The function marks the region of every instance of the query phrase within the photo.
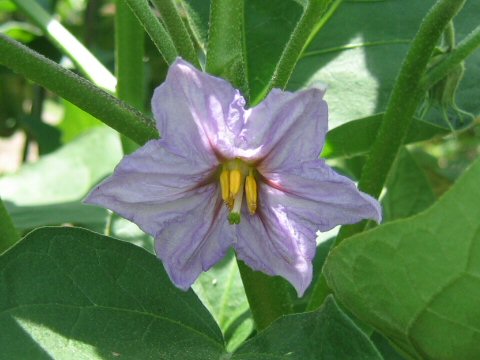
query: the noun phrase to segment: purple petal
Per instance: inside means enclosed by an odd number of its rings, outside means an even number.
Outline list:
[[[281,167],[295,166],[300,162],[318,158],[323,146],[328,124],[328,110],[326,102],[322,98],[324,93],[318,89],[312,89],[291,93],[273,89],[264,101],[247,112],[246,124],[239,137],[245,142],[236,144],[244,150],[239,156],[250,157],[250,161],[263,159],[260,166],[270,169]]]
[[[237,227],[237,241],[234,245],[238,257],[252,268],[270,275],[279,275],[288,280],[296,289],[299,297],[302,296],[312,279],[312,260],[315,254],[316,246],[314,234],[306,233],[289,218],[285,208],[277,203],[275,198],[280,192],[263,183],[259,185],[259,207],[256,214],[252,216],[244,209],[241,222]]]
[[[167,147],[163,140],[152,140],[131,155],[125,157],[116,168],[114,174],[107,179],[90,193],[85,202],[99,205],[110,209],[135,223],[146,232],[154,235],[164,226],[165,216],[170,214],[171,208],[183,206],[183,201],[188,201],[188,197],[199,191],[199,185],[208,182],[216,168],[217,164],[210,164],[202,161],[202,159],[184,157],[173,152]]]
[[[381,209],[378,201],[357,189],[353,181],[335,172],[321,159],[305,162],[290,169],[282,169],[280,173],[266,172],[262,173],[269,185],[278,190],[278,192],[272,192],[272,196],[268,201],[272,207],[283,206],[288,217],[296,224],[310,229],[310,234],[315,234],[316,230],[326,231],[338,225],[355,223],[366,218],[381,222]]]
[[[179,147],[184,152],[199,153],[207,157],[215,153],[219,156],[225,158],[234,157],[233,143],[244,124],[244,111],[245,99],[227,81],[207,74],[198,70],[187,62],[178,59],[170,66],[167,76],[166,81],[155,90],[152,100],[152,109],[157,122],[157,127],[162,137],[172,146]]]
[[[228,211],[219,195],[219,190],[215,185],[206,186],[204,192],[188,199],[189,203],[176,210],[176,215],[155,235],[155,247],[157,255],[162,261],[168,274],[177,287],[185,290],[189,288],[201,273],[208,270],[225,256],[228,250],[232,246],[234,239],[234,228],[227,222]]]
[[[187,289],[195,280],[201,271],[209,268],[223,257],[233,241],[233,231],[227,220],[227,210],[222,204],[218,184],[210,181],[217,167],[204,162],[200,159],[185,157],[174,153],[163,140],[153,140],[129,156],[125,157],[115,170],[114,174],[90,193],[85,202],[106,207],[137,224],[142,229],[155,237],[157,254],[163,261],[166,269],[173,282],[182,289]]]

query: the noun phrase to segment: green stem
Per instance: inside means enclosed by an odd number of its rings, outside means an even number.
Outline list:
[[[171,0],[152,0],[158,10],[165,26],[171,37],[180,56],[195,66],[199,67],[198,57],[197,57],[192,40],[179,14],[175,3]]]
[[[230,80],[234,86],[242,91],[243,95],[247,98],[249,93],[246,66],[246,55],[244,43],[245,39],[244,32],[244,0],[212,0],[211,5],[209,35],[207,48],[206,71],[217,76]]]
[[[147,117],[136,109],[121,101],[95,86],[87,80],[62,67],[7,36],[0,34],[0,63],[64,98],[126,136],[140,144],[159,136],[152,119]]]
[[[17,242],[19,241],[20,237],[16,230],[12,220],[7,211],[4,203],[0,197],[0,254],[5,251]]]
[[[316,34],[325,24],[333,12],[324,12],[332,0],[308,0],[305,9],[290,38],[276,66],[271,80],[263,90],[252,103],[252,105],[258,104],[273,88],[279,88],[284,90],[296,65],[303,52]],[[335,1],[332,11],[335,11],[341,1]],[[325,14],[327,15],[323,21]]]
[[[288,286],[284,280],[278,277],[271,277],[260,272],[256,272],[239,260],[237,261],[243,283],[245,287],[246,294],[254,320],[258,330],[261,330],[267,327],[275,320],[281,316],[293,312],[292,304],[292,300],[288,291]]]
[[[422,22],[403,63],[391,94],[384,117],[377,136],[366,162],[362,170],[362,175],[358,184],[359,189],[375,197],[379,196],[394,161],[407,134],[415,112],[425,92],[420,85],[420,80],[424,74],[436,44],[451,19],[460,11],[466,0],[439,0],[429,11]],[[322,304],[327,295],[331,292],[325,282],[323,273],[320,278],[314,286],[314,290],[308,307],[311,309]],[[367,220],[357,224],[342,226],[336,240],[336,246],[346,238],[363,231],[367,224]]]
[[[423,20],[418,32],[413,40],[405,59],[391,94],[379,132],[363,169],[361,178],[359,182],[359,189],[375,197],[379,196],[388,174],[408,131],[415,112],[423,97],[423,90],[420,85],[420,80],[425,73],[429,61],[435,46],[447,25],[463,6],[466,0],[439,0],[431,9]],[[337,242],[342,240],[344,236],[338,236]],[[360,225],[352,228],[361,229]]]
[[[115,91],[116,79],[73,35],[48,13],[34,0],[12,0],[44,33],[62,52],[68,56],[80,71],[83,74],[98,86],[111,92]]]
[[[172,39],[159,20],[154,14],[148,3],[148,0],[124,0],[138,19],[166,62],[169,65],[174,62],[178,54]]]
[[[248,92],[245,57],[243,12],[244,6],[243,0],[212,0],[211,7],[209,37],[207,52],[206,70],[214,75],[221,76],[230,81],[236,87],[241,89],[246,97]],[[258,329],[263,329],[280,316],[291,312],[291,302],[290,295],[283,279],[270,277],[262,273],[253,271],[241,261],[238,261],[239,270],[253,317]]]
[[[420,87],[425,91],[432,87],[436,83],[441,80],[446,76],[459,64],[472,54],[476,50],[480,47],[480,26],[478,26],[453,49],[443,60],[424,75],[420,83]]]
[[[121,0],[117,0],[116,6],[115,25],[115,58],[117,82],[116,94],[118,98],[126,102],[142,112],[145,108],[146,94],[145,74],[143,60],[144,54],[144,30],[138,20],[125,2]],[[124,154],[130,154],[138,148],[138,145],[131,140],[124,136],[121,136],[121,140]]]

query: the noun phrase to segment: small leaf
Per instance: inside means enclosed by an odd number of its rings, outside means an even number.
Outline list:
[[[0,326],[2,330],[0,346],[3,357],[14,359],[66,359],[70,358],[89,359],[119,358],[132,359],[218,359],[224,352],[222,336],[215,322],[192,291],[182,292],[173,286],[167,276],[160,261],[151,254],[135,246],[79,228],[42,228],[31,233],[0,258]]]
[[[276,321],[269,327],[244,344],[234,354],[231,360],[242,359],[289,359],[293,360],[318,359],[382,359],[381,355],[363,332],[354,324],[352,320],[340,310],[333,297],[329,296],[321,307],[316,311],[307,313],[288,315]]]
[[[477,160],[458,182],[433,206],[419,215],[383,225],[365,233],[347,239],[334,249],[327,260],[324,270],[329,285],[343,304],[357,317],[373,326],[385,335],[401,349],[413,357],[435,359],[475,359],[480,357],[480,308],[477,303],[480,296],[480,215],[480,192],[478,182],[480,175],[480,160]]]
[[[382,201],[382,206],[384,218],[384,222],[407,217],[418,213],[424,210],[434,203],[436,199],[433,190],[424,173],[408,150],[403,147],[395,162],[394,167],[390,173],[386,184],[387,192]]]
[[[331,158],[346,157],[348,158],[368,153],[377,135],[383,117],[383,113],[381,113],[364,118],[348,122],[329,131],[327,135],[325,147],[322,153],[322,157]],[[405,144],[427,140],[438,136],[447,135],[451,130],[419,119],[414,120],[406,137]]]

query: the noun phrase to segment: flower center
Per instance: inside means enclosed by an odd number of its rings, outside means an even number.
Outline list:
[[[234,159],[222,165],[222,169],[220,175],[220,181],[222,198],[230,211],[229,217],[228,217],[230,224],[239,224],[241,217],[241,208],[244,192],[248,208],[251,215],[255,214],[257,207],[257,200],[258,194],[256,181],[253,167],[249,166],[239,159]]]

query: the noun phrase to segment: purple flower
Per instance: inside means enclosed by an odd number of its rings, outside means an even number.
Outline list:
[[[340,224],[354,223],[366,218],[381,221],[381,212],[378,201],[357,190],[352,181],[336,173],[319,158],[327,130],[327,105],[323,99],[323,92],[315,88],[294,93],[273,90],[263,102],[254,108],[245,109],[245,101],[239,92],[224,80],[199,71],[179,58],[170,68],[165,82],[156,89],[152,101],[153,112],[163,139],[150,141],[132,155],[125,157],[117,167],[113,175],[91,192],[85,202],[104,206],[132,221],[155,238],[155,249],[173,282],[181,289],[188,289],[202,271],[206,271],[223,258],[230,247],[234,248],[238,257],[252,268],[270,275],[279,275],[291,282],[301,297],[312,280],[312,261],[316,248],[316,230],[326,231]]]

